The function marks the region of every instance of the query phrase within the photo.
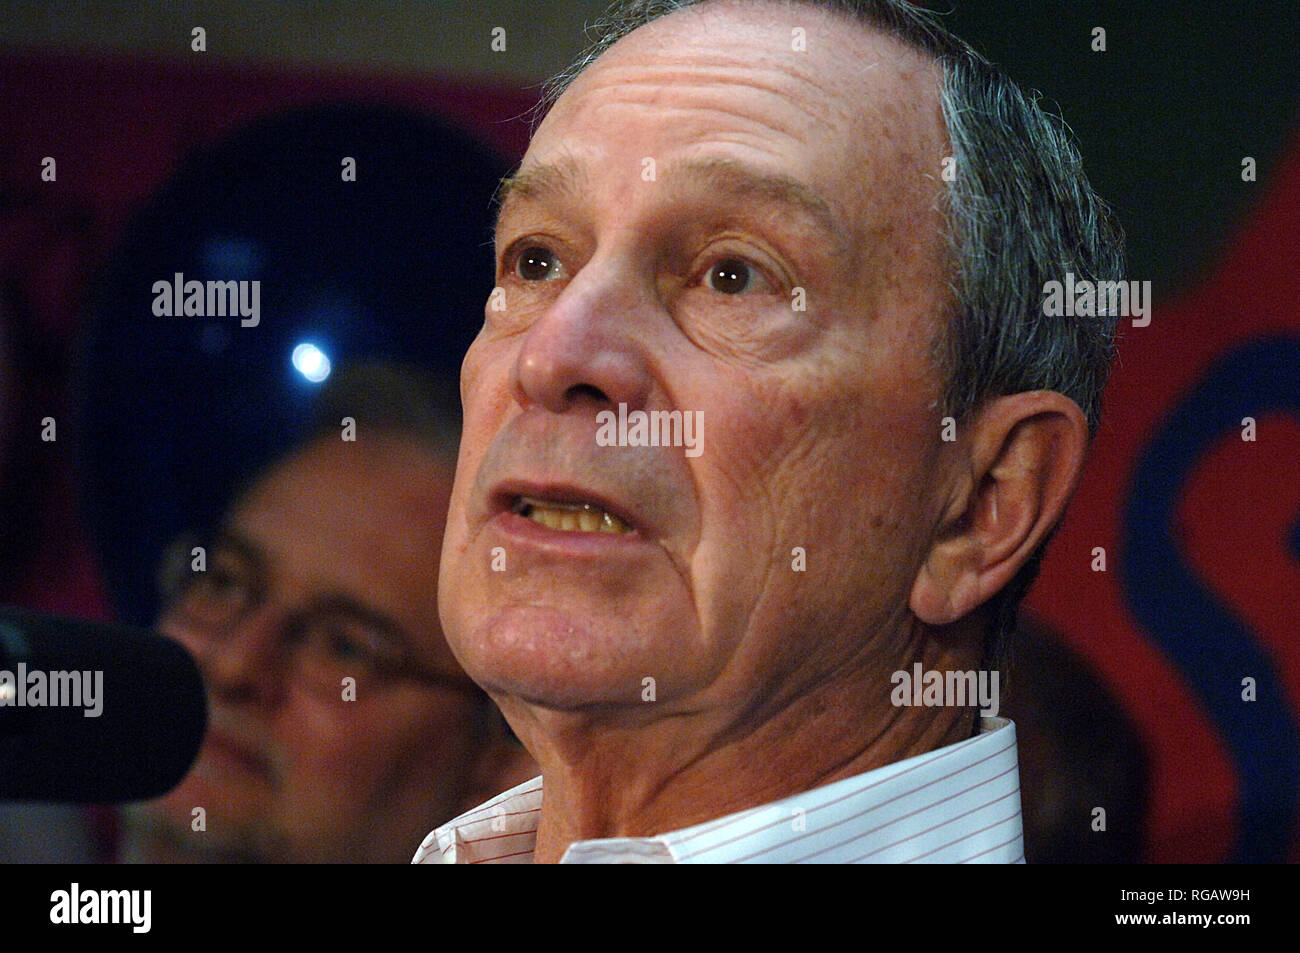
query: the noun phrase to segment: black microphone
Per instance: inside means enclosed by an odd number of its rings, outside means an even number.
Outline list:
[[[176,641],[129,626],[60,618],[14,608],[0,608],[0,800],[110,804],[158,797],[175,787],[190,769],[202,744],[207,724],[207,701],[201,676],[192,655]]]

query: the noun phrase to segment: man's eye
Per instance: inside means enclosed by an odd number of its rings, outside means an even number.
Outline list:
[[[539,246],[532,246],[522,250],[517,259],[516,270],[520,277],[528,281],[539,281],[552,280],[562,276],[562,269],[557,257],[547,249]]]
[[[324,633],[326,643],[324,647],[336,661],[347,662],[368,661],[370,656],[366,646],[348,633],[338,629],[331,629]]]
[[[710,289],[726,294],[739,294],[759,289],[767,283],[747,262],[734,258],[725,258],[713,265],[705,276],[705,283]]]
[[[319,619],[306,624],[297,636],[307,643],[307,652],[317,666],[374,666],[398,662],[396,649],[387,644],[387,640],[367,627],[347,620],[329,619]]]
[[[239,569],[217,563],[206,572],[196,577],[194,587],[196,592],[209,600],[216,599],[231,602],[246,598],[248,594],[247,573]]]

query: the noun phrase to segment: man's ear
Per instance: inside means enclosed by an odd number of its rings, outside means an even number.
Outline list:
[[[954,449],[964,453],[961,470],[933,542],[912,588],[909,605],[918,618],[929,625],[946,625],[966,616],[1010,582],[1059,520],[1080,478],[1089,435],[1082,412],[1071,399],[1055,391],[1030,391],[989,400],[964,427],[969,429]]]

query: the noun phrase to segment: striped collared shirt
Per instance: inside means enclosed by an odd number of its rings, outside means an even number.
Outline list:
[[[983,718],[977,736],[931,752],[891,764],[769,804],[654,837],[598,839],[571,843],[560,863],[1019,863],[1024,861],[1015,725],[1004,718]],[[532,863],[542,799],[541,776],[511,789],[429,833],[417,852],[412,863]]]

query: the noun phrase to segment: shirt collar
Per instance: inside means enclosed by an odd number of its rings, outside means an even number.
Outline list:
[[[560,863],[734,863],[859,862],[1020,863],[1024,858],[1015,725],[1005,718],[983,718],[976,737],[771,803],[655,837],[598,839],[571,843]],[[542,799],[542,777],[537,777],[503,793],[431,832],[416,853],[412,863],[532,863]]]

